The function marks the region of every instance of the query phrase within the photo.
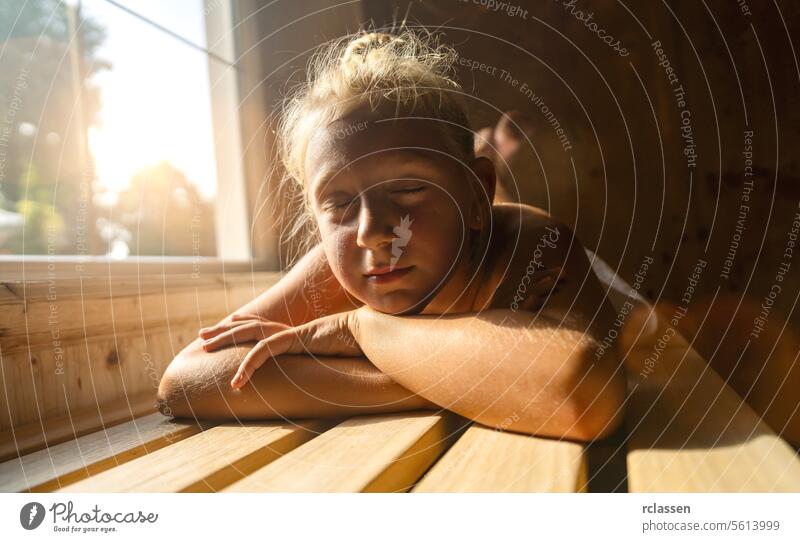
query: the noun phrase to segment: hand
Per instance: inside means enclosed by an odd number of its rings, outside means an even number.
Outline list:
[[[562,266],[557,266],[538,271],[531,276],[526,275],[518,286],[510,307],[513,311],[522,310],[536,312],[541,309],[544,302],[553,294],[557,293],[564,280]]]
[[[258,315],[250,314],[234,314],[229,318],[224,320],[215,326],[204,328],[199,331],[200,338],[204,339],[203,348],[207,353],[225,346],[232,345],[265,339],[276,333],[284,330],[291,329],[291,326],[269,320]]]
[[[299,326],[280,331],[260,340],[244,358],[230,384],[235,389],[242,387],[259,367],[269,358],[284,354],[296,354],[305,353],[332,356],[365,356],[355,339],[356,309],[323,317]]]

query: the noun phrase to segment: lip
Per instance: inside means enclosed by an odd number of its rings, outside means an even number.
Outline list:
[[[389,267],[375,268],[365,275],[369,283],[382,284],[395,281],[407,275],[412,270],[414,266],[411,266],[403,268],[396,268],[389,272]]]

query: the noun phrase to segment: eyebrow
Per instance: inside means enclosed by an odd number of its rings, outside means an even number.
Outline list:
[[[403,148],[390,151],[394,154],[392,156],[402,160],[402,166],[411,165],[420,165],[431,166],[433,162],[431,155],[421,149],[411,148]],[[317,176],[312,193],[315,199],[319,199],[323,194],[330,190],[331,185],[336,183],[333,178],[339,176],[348,166],[336,168],[328,168],[322,174]]]

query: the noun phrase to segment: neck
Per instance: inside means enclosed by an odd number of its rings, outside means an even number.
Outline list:
[[[433,299],[420,314],[449,314],[473,312],[481,290],[482,268],[478,269],[466,258]]]

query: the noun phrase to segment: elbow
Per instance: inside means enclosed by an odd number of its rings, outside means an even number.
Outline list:
[[[184,348],[168,365],[160,379],[156,396],[156,404],[159,412],[165,416],[171,418],[188,416],[187,410],[188,403],[183,383],[188,377],[188,370],[193,364],[192,357],[199,352],[198,339]]]
[[[160,381],[156,399],[159,412],[168,418],[202,418],[208,416],[209,406],[214,400],[209,390],[204,390],[205,386],[198,386],[189,378],[183,378],[175,372],[171,373],[168,368]]]
[[[160,380],[156,398],[158,409],[164,416],[178,418],[209,419],[227,420],[249,415],[256,405],[250,407],[242,390],[232,390],[228,383],[238,367],[240,361],[251,347],[245,346],[232,347],[208,354],[202,351],[197,340],[177,355],[168,366]]]
[[[509,429],[533,435],[567,439],[586,443],[606,438],[616,433],[624,423],[627,397],[627,381],[624,368],[615,357],[609,356],[596,363],[590,362],[592,350],[586,350],[586,354],[573,358],[581,361],[550,387],[551,393],[540,408],[522,409],[523,415],[509,423],[493,424],[500,429]],[[543,407],[548,403],[558,405],[555,409]],[[524,400],[524,396],[517,399],[517,405]],[[528,395],[527,404],[531,401]]]
[[[159,384],[156,399],[157,407],[160,413],[165,416],[171,418],[181,416],[176,412],[179,408],[178,400],[179,394],[174,377],[167,370],[162,377]]]
[[[182,352],[172,361],[165,371],[160,380],[156,397],[157,407],[160,413],[167,417],[173,418],[180,417],[194,417],[189,404],[187,388],[191,389],[191,375],[187,374],[186,369],[191,360],[187,359]]]
[[[572,405],[571,413],[572,429],[567,437],[583,442],[589,442],[604,439],[616,433],[624,423],[627,398],[627,379],[625,369],[615,351],[611,349],[598,359],[594,359],[594,353],[597,348],[595,343],[591,343],[591,347],[583,351],[583,355],[576,358],[580,360],[579,369],[569,378],[574,384],[569,387],[568,402]]]
[[[595,385],[589,385],[576,389],[574,405],[574,425],[572,437],[583,442],[589,442],[606,438],[615,433],[623,425],[625,417],[626,395],[626,379],[624,373],[619,373],[611,377],[604,379]]]
[[[588,442],[605,439],[615,433],[622,425],[624,421],[624,403],[613,403],[612,406],[587,410],[582,416],[580,420],[576,422],[572,438],[584,442]]]
[[[625,415],[625,379],[623,374],[619,378],[608,379],[601,386],[582,386],[571,391],[565,390],[559,405],[555,410],[539,408],[518,408],[510,407],[492,416],[465,416],[494,429],[504,431],[511,431],[534,436],[563,439],[585,443],[604,439],[616,433],[624,423]],[[529,397],[513,401],[518,404],[530,404]],[[514,413],[501,417],[507,412]]]

